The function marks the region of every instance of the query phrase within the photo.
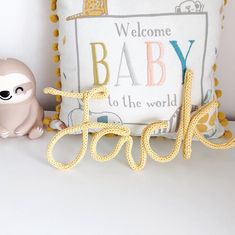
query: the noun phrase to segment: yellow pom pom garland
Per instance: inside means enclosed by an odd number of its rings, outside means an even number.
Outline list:
[[[56,102],[57,104],[56,109],[56,113],[53,117],[53,118],[48,119],[44,122],[47,127],[47,130],[51,131],[50,124],[53,120],[57,120],[59,119],[60,109],[60,104],[62,100],[62,97],[60,96],[56,96]],[[50,15],[50,19],[52,23],[57,24],[59,20],[59,18],[57,14],[55,13],[57,9],[57,0],[51,0],[50,7],[52,14]],[[56,79],[55,86],[58,90],[59,89],[61,88],[61,84],[60,77],[61,76],[60,72],[60,68],[58,66],[55,71],[55,75],[58,79],[57,81]],[[61,55],[57,54],[53,56],[53,62],[57,64],[60,62],[60,56]],[[52,50],[56,52],[58,52],[58,42],[56,42],[52,44]],[[57,29],[56,28],[53,32],[53,35],[56,39],[59,35],[59,30]]]

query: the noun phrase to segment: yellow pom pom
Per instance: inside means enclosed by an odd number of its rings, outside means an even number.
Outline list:
[[[59,118],[59,114],[54,114],[53,116],[53,120],[58,120]]]
[[[59,103],[62,101],[62,97],[60,96],[56,96],[56,102]]]
[[[52,132],[54,130],[48,126],[47,129],[48,132]]]
[[[58,89],[60,89],[62,86],[60,81],[58,81],[55,83],[55,87]]]
[[[59,30],[57,29],[56,28],[53,32],[53,36],[56,37],[60,36],[59,35]]]
[[[61,105],[57,105],[56,108],[56,112],[59,113],[60,113],[61,107]]]
[[[216,72],[217,70],[217,64],[214,64],[213,67],[213,71]]]
[[[58,43],[53,43],[52,46],[52,50],[57,51],[58,51]]]
[[[225,119],[221,121],[220,122],[223,127],[227,127],[229,123],[230,122],[226,119]]]
[[[208,129],[206,125],[202,124],[198,124],[197,127],[197,128],[199,131],[199,132],[203,133],[207,132]]]
[[[51,3],[51,11],[55,11],[57,8],[56,4],[55,3]]]
[[[199,123],[206,123],[207,122],[209,118],[209,114],[207,114],[199,120]]]
[[[55,0],[51,0],[51,10],[54,11],[57,9],[57,1]]]
[[[56,63],[60,62],[60,56],[59,55],[55,55],[53,58],[53,61]]]
[[[228,1],[226,0],[224,0],[224,5],[227,5]]]
[[[216,85],[216,88],[219,84],[219,81],[216,77],[214,80],[215,87]]]
[[[50,122],[51,122],[51,118],[49,117],[45,117],[43,120],[43,125],[48,126],[49,126]]]
[[[220,113],[219,111],[218,116],[219,121],[221,121],[225,119],[226,119],[225,113],[221,112]]]
[[[234,136],[233,135],[231,131],[225,131],[224,136],[225,138],[230,139]]]
[[[52,23],[56,23],[60,20],[59,19],[58,15],[52,15],[51,14],[50,19]]]
[[[60,77],[61,75],[60,68],[56,68],[55,73],[57,77]]]
[[[215,112],[211,117],[209,122],[210,126],[214,126],[215,124],[215,122],[217,117],[217,113]]]
[[[217,98],[223,97],[222,96],[222,91],[221,90],[217,90],[215,91]]]

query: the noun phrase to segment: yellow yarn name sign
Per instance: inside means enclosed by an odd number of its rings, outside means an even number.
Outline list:
[[[91,122],[89,115],[89,101],[92,99],[102,99],[107,98],[108,92],[106,88],[102,86],[80,93],[76,93],[61,91],[51,88],[47,88],[43,91],[47,94],[56,95],[69,98],[81,99],[84,105],[83,120],[81,124],[76,126],[67,128],[57,133],[48,145],[47,157],[50,164],[59,169],[70,169],[78,165],[85,155],[88,147],[88,137],[90,129],[101,129],[96,133],[95,133],[90,144],[91,154],[94,159],[101,162],[112,160],[117,156],[123,146],[125,146],[125,153],[129,166],[134,170],[140,170],[144,168],[148,156],[158,162],[165,163],[173,160],[179,153],[181,146],[183,146],[183,151],[184,159],[190,159],[192,151],[192,141],[195,136],[201,143],[210,148],[215,149],[229,149],[235,147],[235,138],[231,138],[228,142],[222,144],[213,143],[208,140],[198,131],[197,126],[199,122],[205,115],[218,106],[218,102],[214,100],[198,109],[192,116],[191,113],[191,98],[193,74],[191,70],[186,70],[182,106],[180,121],[180,125],[175,143],[170,153],[164,156],[159,155],[151,148],[150,139],[153,132],[159,129],[167,128],[167,122],[159,120],[149,125],[144,129],[141,137],[140,156],[139,162],[135,161],[132,154],[133,139],[130,135],[130,130],[126,127],[116,124]],[[53,154],[54,147],[60,139],[67,135],[73,134],[78,132],[82,132],[82,145],[81,149],[73,161],[66,164],[56,161]],[[119,136],[120,138],[115,148],[110,153],[105,156],[102,156],[97,153],[97,145],[101,138],[109,134],[113,134]]]

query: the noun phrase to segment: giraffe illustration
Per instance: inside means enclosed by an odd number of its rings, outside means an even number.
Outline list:
[[[83,12],[79,15],[84,16],[98,16],[107,15],[108,13],[108,11],[107,0],[83,0]]]

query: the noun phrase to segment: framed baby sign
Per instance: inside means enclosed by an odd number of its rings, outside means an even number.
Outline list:
[[[202,92],[201,96],[197,94],[194,95],[193,104],[198,105],[201,101],[203,96],[203,87],[204,67],[207,38],[207,13],[197,13],[192,16],[191,14],[164,14],[120,16],[84,17],[75,19],[75,29],[77,49],[77,58],[79,66],[78,73],[78,91],[85,90],[98,85],[105,85],[108,87],[110,94],[108,98],[102,102],[91,102],[91,109],[95,114],[99,115],[99,113],[108,114],[104,119],[103,115],[99,121],[111,122],[125,124],[135,128],[136,135],[140,134],[144,126],[158,118],[161,120],[168,120],[171,124],[166,132],[176,132],[178,115],[181,102],[182,87],[184,82],[184,72],[188,66],[194,69],[197,80],[194,83],[196,90]],[[80,110],[76,109],[70,117],[72,120],[79,120]],[[199,23],[203,28],[199,31],[195,29]],[[185,25],[185,21],[190,22],[190,24]],[[95,30],[91,25],[96,25]],[[182,37],[182,30],[185,32]]]
[[[148,0],[144,2],[131,0],[125,3],[117,0],[104,1],[98,0],[94,1],[69,1],[57,0],[58,14],[60,21],[60,33],[59,40],[60,62],[62,89],[66,91],[80,92],[101,85],[107,86],[109,93],[108,98],[101,101],[92,101],[90,105],[90,116],[93,121],[108,123],[119,123],[130,127],[132,135],[140,135],[144,127],[155,120],[165,120],[169,123],[168,128],[157,131],[155,135],[175,134],[178,128],[179,118],[182,102],[182,91],[184,83],[184,75],[187,68],[191,69],[194,73],[192,100],[193,111],[213,100],[215,96],[214,87],[214,76],[212,68],[217,55],[222,16],[219,9],[223,5],[223,1],[209,2],[204,1],[158,1]],[[73,126],[78,124],[82,121],[83,105],[81,101],[64,98],[61,105],[60,120],[67,126]],[[207,127],[202,130],[210,137],[219,137],[224,131],[216,117],[212,123],[208,117],[208,123],[202,123]],[[214,110],[209,117],[214,117],[218,110]]]

